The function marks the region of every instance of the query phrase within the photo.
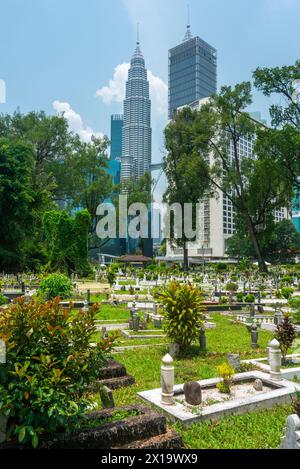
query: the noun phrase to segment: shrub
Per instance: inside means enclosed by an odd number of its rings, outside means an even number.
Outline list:
[[[0,292],[0,306],[1,306],[8,303],[9,301],[9,299]]]
[[[91,338],[96,331],[94,321],[97,305],[88,311],[81,311],[72,317],[71,312],[60,307],[58,299],[43,305],[33,300],[27,304],[24,298],[20,298],[0,316],[0,339],[5,341],[7,350],[6,357],[6,364],[1,366],[0,381],[0,409],[8,418],[7,426],[9,439],[16,439],[24,445],[31,444],[36,448],[40,436],[57,432],[71,430],[78,427],[83,415],[87,410],[90,403],[84,395],[86,387],[98,379],[99,369],[103,365],[105,356],[99,343],[95,348],[90,346]]]
[[[236,297],[238,302],[243,302],[244,298],[244,294],[242,292],[238,292],[240,293],[237,293]]]
[[[275,293],[275,297],[278,299],[282,299],[282,294],[280,290],[276,290]]]
[[[228,394],[230,394],[232,385],[233,379],[232,379],[235,373],[234,369],[228,364],[224,363],[217,368],[218,373],[222,380],[221,382],[217,384],[217,387],[221,393]]]
[[[253,294],[249,294],[244,297],[244,302],[247,303],[255,303],[255,296]]]
[[[194,341],[199,338],[200,331],[203,327],[203,314],[204,310],[203,301],[203,293],[199,288],[189,285],[181,285],[177,282],[173,282],[165,286],[161,292],[156,292],[156,296],[162,305],[161,311],[165,319],[164,324],[164,328],[167,334],[174,342],[179,344],[182,349],[186,349]]]
[[[282,288],[281,292],[283,297],[288,300],[291,298],[294,292],[294,289],[290,287],[285,287],[283,288]]]
[[[227,271],[227,264],[223,263],[218,263],[216,266],[216,270],[219,272],[223,271]]]
[[[229,302],[229,301],[228,297],[224,296],[221,296],[219,299],[219,304],[223,305],[227,305]]]
[[[116,280],[116,274],[114,269],[110,268],[111,269],[108,269],[106,276],[107,276],[107,280],[110,286],[111,287],[112,287]]]
[[[238,289],[238,285],[236,283],[232,282],[230,284],[229,282],[226,286],[226,291],[232,292],[236,292]]]
[[[296,329],[291,320],[290,315],[286,314],[283,319],[282,323],[278,324],[276,329],[275,336],[279,343],[282,354],[283,362],[285,365],[286,361],[286,357],[289,349],[292,345],[297,336]]]
[[[73,286],[71,281],[68,277],[63,274],[58,273],[54,273],[49,275],[42,280],[39,291],[42,295],[46,296],[47,294],[49,300],[59,297],[62,299],[70,298],[73,293]]]

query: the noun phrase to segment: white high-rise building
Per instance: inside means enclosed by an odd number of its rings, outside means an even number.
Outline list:
[[[122,139],[121,181],[123,182],[129,179],[138,179],[146,173],[150,171],[152,146],[151,111],[151,103],[149,95],[149,83],[147,77],[147,70],[145,67],[145,61],[140,48],[139,40],[137,40],[136,48],[132,58],[126,85],[126,96],[124,102],[124,119]]]
[[[197,240],[188,244],[188,253],[191,260],[209,259],[214,260],[226,258],[226,242],[235,232],[235,210],[230,199],[219,189],[215,197],[203,199],[200,203],[200,208],[198,217],[199,223]],[[238,149],[240,160],[244,157],[252,157],[254,153],[255,140],[243,136],[238,143]],[[175,261],[183,258],[183,248],[173,248],[168,242],[167,249],[167,257]],[[275,212],[274,217],[277,222],[290,218],[288,209],[284,208]],[[201,105],[208,100],[199,100],[191,104],[191,109],[200,109]],[[230,151],[234,157],[233,145],[231,142]],[[212,160],[213,156],[211,156],[211,164]]]

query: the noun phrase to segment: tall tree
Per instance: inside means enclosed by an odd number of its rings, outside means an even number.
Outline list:
[[[168,125],[165,130],[165,140],[166,154],[163,161],[164,170],[167,180],[167,189],[164,195],[164,201],[170,205],[179,203],[182,213],[184,212],[184,204],[192,204],[195,222],[195,214],[196,206],[207,190],[209,185],[207,176],[208,170],[208,165],[205,159],[200,154],[195,147],[193,141],[193,130],[197,114],[189,108],[184,108],[176,113],[175,118]],[[183,247],[184,259],[184,271],[188,270],[188,241],[195,241],[186,237],[184,223],[184,217],[182,217],[182,229],[179,235],[173,230],[171,238],[176,244]]]
[[[33,220],[32,214],[33,194],[31,184],[31,173],[34,160],[33,149],[30,145],[1,138],[0,141],[0,218],[1,222],[0,227],[0,268],[3,269],[19,267],[22,259],[22,246],[26,237],[30,233]]]
[[[272,104],[270,108],[270,112],[273,128],[269,129],[261,130],[258,135],[257,149],[258,153],[268,153],[275,163],[280,166],[281,173],[292,185],[300,187],[299,177],[300,173],[300,94],[299,90],[300,76],[300,61],[296,61],[295,65],[289,66],[270,68],[258,68],[254,73],[254,83],[257,89],[263,92],[265,96],[280,99],[280,104]]]
[[[203,105],[197,115],[195,127],[195,144],[200,147],[206,146],[211,162],[209,178],[211,184],[214,189],[228,198],[231,202],[237,217],[241,220],[250,236],[261,271],[267,272],[267,266],[264,260],[259,238],[259,233],[264,230],[274,218],[274,210],[284,207],[290,194],[271,158],[262,154],[259,159],[254,155],[241,154],[240,144],[243,138],[254,142],[260,125],[245,112],[247,107],[252,103],[251,86],[249,82],[244,82],[233,87],[226,86],[222,87],[220,94],[212,97],[208,103]]]

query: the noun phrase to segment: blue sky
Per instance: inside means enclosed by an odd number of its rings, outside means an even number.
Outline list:
[[[251,72],[258,66],[273,66],[294,63],[299,56],[299,34],[300,0],[0,0],[0,79],[5,80],[7,88],[7,99],[5,104],[0,104],[0,112],[13,112],[18,106],[22,112],[42,109],[49,113],[65,111],[71,125],[87,140],[92,133],[109,134],[110,115],[122,111],[122,91],[126,74],[126,65],[130,60],[136,41],[136,22],[140,23],[141,45],[150,74],[153,103],[153,162],[159,162],[163,148],[162,131],[166,120],[168,49],[181,41],[185,32],[187,12],[187,3],[190,3],[192,32],[213,45],[218,51],[218,84],[233,84],[251,78]],[[267,118],[267,101],[256,93],[252,110],[261,111]]]

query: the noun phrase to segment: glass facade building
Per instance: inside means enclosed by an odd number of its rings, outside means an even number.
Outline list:
[[[112,160],[116,160],[116,159],[121,157],[122,155],[122,141],[123,119],[123,115],[118,114],[116,115],[112,115],[111,118],[111,135],[110,139],[111,143],[110,154],[110,159]]]
[[[138,41],[136,47],[131,63],[128,75],[128,80],[126,84],[126,96],[124,102],[124,118],[122,148],[122,158],[121,181],[128,179],[138,179],[146,173],[150,171],[152,146],[151,111],[151,105],[149,89],[149,82],[147,76],[147,70],[145,66],[145,61]]]
[[[299,187],[295,190],[295,194],[294,199],[292,205],[292,220],[298,232],[300,233],[300,189]],[[300,177],[299,179],[299,184],[300,182]]]
[[[181,44],[169,50],[169,119],[173,118],[175,110],[182,106],[188,105],[196,101],[210,96],[217,91],[217,50],[211,46],[200,38],[192,36],[189,25],[188,24],[186,36]]]

